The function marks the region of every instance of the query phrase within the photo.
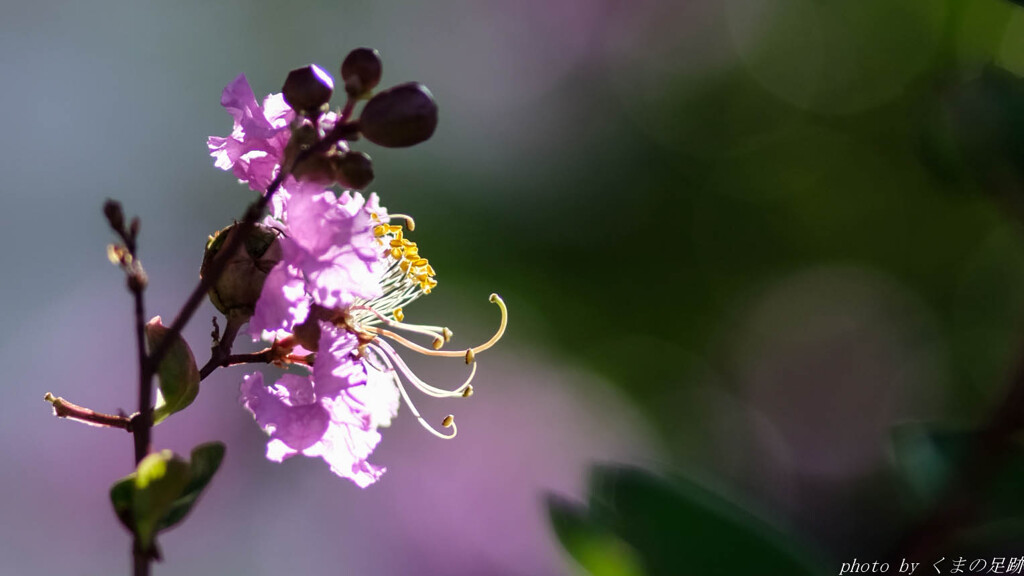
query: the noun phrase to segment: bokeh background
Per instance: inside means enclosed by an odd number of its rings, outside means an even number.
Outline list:
[[[439,273],[440,288],[407,310],[411,319],[451,326],[459,343],[485,339],[498,321],[487,294],[500,291],[512,312],[507,338],[480,359],[477,394],[458,404],[419,402],[428,415],[457,414],[461,435],[447,444],[423,432],[404,408],[373,457],[390,471],[366,491],[333,476],[320,460],[264,461],[264,437],[235,399],[243,368],[223,369],[206,381],[196,405],[155,429],[156,445],[185,453],[199,441],[222,440],[229,446],[224,466],[191,518],[161,539],[167,560],[155,573],[541,575],[583,573],[549,526],[546,494],[582,501],[593,463],[627,463],[710,493],[772,528],[825,574],[852,558],[879,557],[922,512],[890,440],[894,426],[977,424],[1001,399],[1024,336],[1024,9],[1007,0],[570,0],[386,2],[151,2],[42,0],[4,5],[0,28],[0,99],[7,135],[0,144],[0,319],[0,567],[5,574],[116,574],[128,571],[128,539],[108,506],[107,486],[131,470],[131,437],[55,419],[42,399],[47,391],[102,411],[133,410],[135,372],[129,300],[120,271],[105,261],[108,232],[99,207],[110,196],[141,217],[149,313],[172,316],[195,281],[206,235],[238,218],[251,195],[209,159],[204,139],[230,131],[230,117],[218,106],[222,86],[244,71],[259,96],[279,90],[287,71],[313,61],[334,70],[351,47],[374,46],[384,55],[384,86],[416,79],[429,85],[440,105],[441,123],[432,141],[408,151],[359,146],[375,159],[375,189],[390,209],[417,217],[416,241]],[[614,538],[626,552],[589,558],[594,574],[644,574],[645,559]],[[659,533],[668,540],[715,550],[704,525],[679,516]],[[203,362],[213,308],[206,304],[185,333]],[[1023,555],[1016,531],[1000,528],[975,549]],[[462,378],[459,362],[416,362],[421,374],[441,383]],[[695,569],[682,552],[674,568],[647,572],[684,574]]]

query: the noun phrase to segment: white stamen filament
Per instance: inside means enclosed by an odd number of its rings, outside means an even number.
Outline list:
[[[423,393],[429,396],[437,398],[455,398],[464,396],[464,392],[470,385],[475,376],[477,364],[473,363],[470,374],[463,384],[453,390],[446,390],[427,384],[412,371],[396,351],[385,342],[379,340],[369,345],[377,354],[381,354],[390,359],[402,374]],[[390,367],[391,362],[387,362]]]
[[[452,419],[449,423],[452,430],[452,434],[448,435],[441,433],[434,428],[424,419],[416,408],[405,389],[397,372],[386,354],[375,346],[371,345],[368,347],[374,349],[374,353],[388,366],[388,372],[391,372],[392,379],[409,409],[425,429],[434,435],[442,439],[453,439],[457,434],[457,427]],[[448,417],[444,420],[448,421]]]
[[[382,276],[381,284],[383,296],[363,303],[367,307],[377,310],[387,311],[404,308],[424,294],[423,290],[419,283],[405,271],[400,268],[399,263],[395,261]],[[367,324],[374,324],[378,321],[368,314],[356,319]]]
[[[389,319],[375,309],[365,305],[354,305],[349,310],[361,310],[369,312],[381,322],[389,326],[404,330],[411,332],[418,333],[445,340],[445,336],[447,328],[438,326],[422,325],[418,325],[395,321]],[[450,331],[447,332],[450,336]]]
[[[410,216],[403,214],[394,213],[396,214],[388,214],[388,221],[393,219],[400,218],[404,219],[406,223],[406,227],[410,232],[415,230],[415,223],[414,219]]]

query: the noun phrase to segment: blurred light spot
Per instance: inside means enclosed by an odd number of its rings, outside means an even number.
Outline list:
[[[797,107],[825,114],[846,114],[880,105],[895,97],[929,65],[941,37],[945,16],[945,4],[926,0],[862,0],[854,2],[822,2],[815,0],[728,0],[729,22],[736,50],[752,75],[769,91]]]
[[[997,58],[997,63],[1001,66],[1019,76],[1024,76],[1024,11],[1018,10],[1012,13]]]
[[[769,288],[758,300],[737,337],[737,361],[741,382],[752,405],[772,420],[788,443],[797,472],[848,476],[865,472],[883,463],[889,430],[898,418],[927,413],[943,389],[938,381],[942,359],[936,343],[937,333],[921,300],[892,281],[868,270],[836,267],[804,271]]]

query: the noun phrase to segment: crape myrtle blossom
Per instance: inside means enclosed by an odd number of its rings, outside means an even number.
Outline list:
[[[208,138],[208,146],[215,161],[215,166],[223,170],[231,170],[240,182],[249,184],[250,188],[259,192],[265,191],[277,173],[284,150],[291,136],[289,126],[295,115],[280,94],[269,95],[260,106],[244,74],[241,74],[224,88],[220,104],[227,110],[234,120],[233,132],[227,137],[212,136]],[[284,184],[278,192],[278,198],[286,198],[288,186]],[[282,206],[276,203],[272,208],[272,214],[278,215]]]
[[[233,118],[234,124],[231,135],[226,137],[210,136],[207,143],[218,169],[231,170],[241,183],[247,183],[252,190],[264,193],[278,173],[292,134],[291,126],[296,117],[295,113],[288,105],[281,94],[269,94],[260,106],[245,75],[241,74],[224,88],[221,99],[221,104]],[[282,217],[285,204],[291,195],[303,189],[308,190],[318,186],[298,181],[289,174],[277,190],[270,206],[271,216],[278,218]],[[322,123],[324,128],[332,128],[338,117],[333,113],[323,114]]]
[[[303,192],[291,198],[284,222],[267,221],[283,230],[280,239],[283,265],[276,266],[269,274],[250,326],[253,336],[282,337],[292,332],[294,325],[305,320],[312,303],[328,308],[344,308],[352,305],[356,299],[370,300],[381,295],[380,277],[386,264],[382,247],[373,232],[374,226],[388,217],[373,193],[365,203],[361,194],[345,192],[339,199],[332,191],[304,192],[310,186],[304,182]]]
[[[399,393],[391,381],[384,373],[367,370],[358,363],[344,357],[352,354],[358,344],[356,336],[325,326],[321,336],[322,351],[321,361],[314,363],[314,377],[285,374],[272,387],[265,387],[261,373],[256,372],[245,377],[241,387],[241,401],[253,414],[258,424],[271,434],[267,449],[267,458],[278,463],[298,453],[312,457],[322,457],[339,476],[348,478],[362,488],[371,484],[384,472],[384,468],[368,463],[367,459],[381,439],[377,427],[388,426],[398,410]]]
[[[304,373],[287,373],[269,387],[258,372],[244,378],[240,400],[270,437],[266,458],[279,462],[296,454],[323,458],[335,473],[364,487],[374,482],[385,470],[367,461],[380,439],[378,428],[387,426],[397,412],[400,396],[423,427],[441,438],[453,438],[457,432],[452,415],[443,418],[442,427],[451,429],[450,435],[438,431],[419,414],[404,386],[403,379],[421,392],[437,398],[466,398],[474,392],[470,383],[476,371],[475,355],[496,343],[505,330],[507,311],[498,295],[490,296],[502,312],[498,332],[485,344],[459,351],[441,350],[453,335],[447,327],[405,324],[403,308],[437,286],[434,270],[404,233],[415,228],[410,216],[388,214],[375,195],[344,191],[339,197],[322,184],[286,177],[264,224],[278,229],[282,258],[267,276],[248,328],[253,337],[271,341],[276,364],[295,366]],[[230,138],[210,138],[210,148],[217,167],[229,170],[256,190],[277,176],[287,149],[295,115],[278,95],[270,95],[261,109],[243,75],[227,86],[222,101],[236,122]],[[431,386],[414,374],[386,339],[426,355],[463,358],[472,368],[466,382],[451,390]],[[421,346],[393,331],[400,330],[431,338],[431,348]]]

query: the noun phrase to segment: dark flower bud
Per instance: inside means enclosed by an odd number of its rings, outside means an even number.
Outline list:
[[[103,210],[104,214],[107,219],[109,224],[113,230],[118,231],[123,230],[124,224],[124,216],[121,204],[115,200],[109,199],[104,203]]]
[[[370,184],[374,178],[373,166],[370,156],[362,152],[350,151],[334,158],[336,173],[336,180],[342,187],[355,190],[361,190]]]
[[[284,99],[289,106],[298,112],[304,113],[317,111],[330,100],[333,90],[333,81],[327,72],[315,65],[311,65],[293,70],[288,75],[282,89]]]
[[[369,48],[357,48],[347,55],[341,66],[341,74],[347,95],[352,98],[360,98],[369,94],[379,83],[382,73],[382,64],[380,55],[376,50]]]
[[[134,239],[138,237],[141,225],[140,220],[138,216],[132,218],[129,228],[128,232],[130,237]]]
[[[433,97],[425,86],[416,81],[396,86],[375,95],[365,106],[359,121],[361,133],[370,141],[382,146],[395,148],[412,146],[428,139],[434,133],[438,120],[438,109]]]
[[[297,163],[292,170],[292,175],[298,180],[313,182],[321,184],[329,184],[334,182],[336,171],[333,161],[328,157],[322,154],[318,154],[309,156]]]
[[[257,224],[243,241],[241,247],[230,257],[222,274],[209,291],[210,300],[216,308],[230,318],[234,316],[244,320],[251,316],[262,289],[266,276],[282,257],[277,231],[262,224]],[[238,233],[241,224],[234,224],[215,233],[208,241],[199,276],[204,276],[214,259],[231,236]]]

